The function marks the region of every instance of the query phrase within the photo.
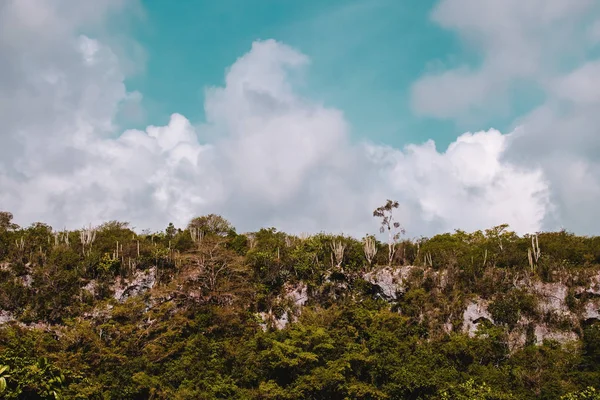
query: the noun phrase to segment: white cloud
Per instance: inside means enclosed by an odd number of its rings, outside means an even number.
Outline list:
[[[566,100],[575,104],[579,107],[589,104],[595,104],[600,103],[600,60],[585,63],[580,67],[567,74],[556,79],[553,87],[554,91],[553,95],[559,99]]]
[[[544,89],[549,81],[566,66],[584,59],[590,41],[585,40],[586,32],[593,25],[588,16],[599,13],[600,4],[593,0],[532,0],[525,2],[518,0],[496,0],[483,2],[476,0],[440,0],[431,15],[432,20],[442,27],[453,31],[469,46],[481,55],[481,61],[474,67],[463,65],[456,68],[425,75],[412,86],[413,109],[419,114],[441,118],[458,119],[474,118],[481,112],[492,115],[511,105],[524,81],[533,87]]]
[[[411,236],[460,228],[473,230],[507,222],[520,232],[537,230],[549,207],[545,178],[537,166],[519,168],[504,159],[507,147],[516,135],[503,135],[495,131],[462,134],[444,153],[437,151],[432,141],[399,149],[350,142],[344,114],[297,95],[290,74],[309,65],[308,58],[296,50],[274,40],[258,41],[226,71],[225,85],[206,92],[206,123],[197,129],[183,116],[175,113],[167,125],[115,134],[115,118],[124,103],[141,95],[127,92],[124,81],[127,68],[105,40],[76,33],[90,13],[49,7],[50,2],[37,2],[44,7],[24,11],[13,3],[2,3],[0,15],[10,19],[15,34],[4,36],[0,47],[0,89],[0,120],[4,126],[0,138],[0,208],[12,211],[20,223],[45,220],[60,229],[63,225],[73,228],[112,219],[131,221],[137,228],[162,229],[171,221],[182,227],[192,216],[213,212],[221,213],[244,231],[271,225],[292,232],[328,230],[360,235],[378,229],[370,213],[389,197],[401,201],[400,216]],[[48,29],[53,34],[43,46],[28,47],[36,29]],[[211,137],[210,143],[201,143],[198,137]],[[27,16],[30,12],[38,13],[32,20]]]
[[[432,19],[441,26],[455,32],[471,50],[475,50],[481,58],[480,64],[441,71],[423,76],[412,86],[412,98],[414,110],[423,115],[460,121],[468,118],[496,116],[502,107],[509,107],[517,97],[527,93],[523,88],[535,88],[546,97],[533,111],[516,119],[514,124],[520,126],[519,132],[510,140],[500,160],[529,170],[539,168],[547,181],[550,204],[546,211],[542,225],[544,229],[556,229],[561,227],[585,234],[595,234],[599,232],[595,222],[600,216],[596,204],[600,195],[600,170],[598,130],[600,119],[597,111],[600,104],[600,61],[594,57],[600,13],[600,3],[592,0],[536,0],[525,2],[514,0],[481,1],[469,0],[440,0],[432,15]]]
[[[418,212],[418,224],[432,224],[442,230],[457,228],[472,230],[498,225],[504,222],[510,222],[512,228],[520,232],[532,232],[538,230],[541,222],[550,206],[548,199],[547,185],[541,171],[534,168],[528,169],[519,169],[509,163],[503,162],[502,157],[507,146],[514,134],[504,135],[497,131],[491,130],[487,132],[466,133],[451,144],[445,153],[438,153],[433,142],[429,141],[423,145],[410,145],[402,152],[395,150],[388,150],[386,156],[391,156],[393,160],[386,172],[386,180],[392,183],[395,196],[407,200],[415,205],[411,212]],[[382,158],[381,150],[375,152],[376,158]]]
[[[412,105],[417,115],[433,115],[439,118],[451,118],[485,111],[486,107],[484,105],[490,93],[496,93],[498,84],[487,79],[487,74],[480,71],[474,72],[468,68],[463,67],[452,70],[446,71],[436,75],[430,75],[416,82],[412,88]]]

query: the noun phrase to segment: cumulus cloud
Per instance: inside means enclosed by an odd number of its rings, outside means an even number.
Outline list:
[[[519,166],[505,159],[506,151],[519,133],[504,135],[494,130],[461,135],[445,152],[438,151],[432,141],[399,149],[351,141],[343,113],[297,95],[290,74],[309,66],[309,59],[299,51],[274,40],[258,41],[227,70],[224,86],[209,89],[206,94],[206,122],[197,127],[181,114],[173,114],[168,125],[118,131],[114,119],[138,93],[129,93],[124,83],[127,66],[103,37],[81,36],[78,29],[90,18],[98,24],[97,14],[54,6],[58,2],[30,1],[0,4],[0,17],[11,22],[11,35],[1,35],[0,66],[0,118],[4,128],[0,134],[0,208],[12,211],[20,224],[46,220],[56,228],[76,228],[90,222],[95,224],[111,219],[130,221],[137,228],[163,229],[170,221],[181,227],[194,216],[213,212],[222,214],[243,231],[272,225],[290,232],[343,231],[357,236],[378,229],[370,213],[389,198],[401,201],[400,218],[411,237],[455,229],[480,229],[507,222],[520,232],[536,231],[550,208],[546,179],[538,166]],[[34,43],[34,30],[44,31],[49,27],[54,36],[41,46]],[[41,4],[42,15],[30,20],[20,4]],[[106,8],[123,6],[117,1],[106,1]],[[198,138],[213,138],[204,143]]]
[[[519,168],[502,160],[505,150],[516,134],[503,135],[494,129],[486,132],[465,133],[452,143],[444,153],[439,153],[431,140],[422,145],[408,145],[404,151],[372,148],[374,159],[388,158],[390,162],[385,170],[386,181],[390,182],[397,197],[403,198],[415,207],[410,211],[418,215],[416,224],[431,224],[441,230],[456,228],[471,230],[498,225],[505,221],[510,222],[512,228],[520,232],[533,232],[539,229],[540,223],[551,207],[548,197],[547,186],[542,172],[536,168],[527,169]]]
[[[526,96],[528,88],[536,90],[545,97],[532,111],[515,119],[514,125],[521,127],[505,149],[501,160],[525,169],[540,168],[546,179],[551,207],[546,210],[542,225],[543,229],[564,228],[586,234],[598,234],[598,229],[595,222],[600,216],[595,205],[600,195],[600,161],[597,155],[600,148],[598,137],[600,94],[600,62],[595,55],[599,37],[600,3],[590,0],[535,0],[527,2],[509,0],[482,2],[471,0],[440,0],[431,15],[434,22],[458,35],[469,50],[480,56],[481,62],[476,65],[465,65],[424,75],[412,86],[412,103],[415,111],[422,115],[459,121],[467,118],[496,116],[502,107],[508,107],[517,96]]]

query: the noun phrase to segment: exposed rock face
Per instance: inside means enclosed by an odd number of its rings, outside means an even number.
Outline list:
[[[404,266],[402,267],[387,267],[375,270],[365,274],[363,278],[367,281],[375,285],[379,286],[383,295],[388,299],[396,299],[399,292],[403,292],[405,289],[404,281],[410,276],[410,273],[417,267],[411,266]]]
[[[286,287],[286,295],[285,297],[293,301],[295,306],[303,306],[308,300],[308,289],[306,284],[302,283],[294,287],[290,285]]]
[[[290,321],[290,317],[294,322],[300,314],[302,306],[305,305],[309,298],[308,293],[308,288],[306,284],[302,282],[297,285],[285,285],[282,303],[290,302],[291,306],[278,318],[272,309],[267,312],[258,313],[259,318],[264,322],[261,325],[263,330],[266,330],[269,324],[273,326],[277,329],[284,329]]]
[[[570,311],[567,306],[566,301],[566,297],[568,292],[568,288],[566,285],[559,283],[551,283],[535,282],[532,286],[532,290],[539,302],[540,311],[544,313],[551,312],[557,313],[559,315],[570,315]]]
[[[270,325],[279,330],[284,329],[287,325],[289,323],[288,314],[287,312],[283,314],[280,318],[277,318],[272,311],[270,312],[262,312],[257,314],[264,323],[261,323],[261,327],[265,332]]]
[[[600,320],[600,315],[598,302],[596,301],[591,301],[586,304],[583,315],[584,320]]]
[[[87,291],[94,296],[96,296],[96,293],[97,285],[95,280],[92,280],[86,284],[83,288],[83,289]]]
[[[598,272],[591,278],[591,282],[590,286],[584,291],[586,292],[593,295],[600,296],[600,272]]]
[[[565,331],[551,330],[546,324],[540,324],[535,326],[534,334],[535,334],[536,343],[541,343],[545,340],[554,340],[563,343],[574,341],[578,340],[578,336],[575,332],[571,331]]]
[[[479,324],[486,320],[492,323],[494,322],[492,317],[488,310],[488,302],[482,299],[477,298],[475,301],[468,304],[463,314],[463,324],[462,328],[465,333],[472,337],[475,336]]]
[[[120,302],[124,302],[127,298],[141,294],[148,291],[153,288],[156,283],[156,266],[144,271],[136,271],[133,277],[128,280],[126,280],[114,288],[114,298]]]
[[[541,316],[550,316],[569,322],[571,326],[576,327],[584,321],[596,320],[600,321],[600,272],[591,277],[589,286],[575,291],[581,294],[586,293],[592,297],[583,307],[583,311],[576,313],[570,310],[567,304],[568,286],[560,282],[550,283],[536,281],[529,285],[522,283],[519,287],[534,295],[537,300],[537,312],[540,317],[533,320],[521,317],[518,323],[509,333],[509,344],[511,348],[517,348],[523,346],[527,340],[527,329],[534,329],[529,331],[530,339],[540,344],[545,340],[555,340],[562,343],[578,340],[576,329],[570,330],[555,327],[551,323],[543,322]],[[397,299],[399,294],[406,290],[406,283],[414,271],[421,267],[409,266],[401,267],[386,267],[371,272],[364,275],[364,279],[379,287],[380,291],[387,300],[393,301]],[[462,331],[470,336],[474,337],[480,324],[485,321],[494,323],[493,317],[488,310],[489,302],[481,298],[476,297],[465,304],[462,321]],[[435,278],[440,288],[445,286],[447,279],[447,271],[438,271],[424,270],[424,274]],[[442,325],[442,329],[446,332],[452,331],[452,325],[447,322]]]
[[[525,317],[521,315],[516,325],[512,324],[508,336],[508,343],[511,350],[521,347],[527,342],[541,344],[545,340],[553,340],[563,343],[579,340],[580,328],[586,323],[600,321],[600,273],[588,277],[589,286],[570,288],[565,284],[558,282],[552,283],[521,281],[514,284],[519,288],[535,296],[537,307],[536,312]],[[430,287],[444,288],[448,281],[448,271],[438,271],[417,266],[381,267],[363,275],[365,280],[378,287],[378,293],[392,304],[410,287],[421,285],[426,277]],[[439,312],[441,307],[433,309],[426,319],[434,327],[448,333],[459,330],[472,337],[476,335],[478,327],[484,322],[495,323],[489,308],[491,301],[478,297],[471,298],[463,304],[460,296],[451,310],[450,315]],[[307,285],[302,282],[294,285],[289,284],[285,286],[281,295],[271,310],[257,314],[262,321],[263,330],[270,326],[282,330],[290,323],[296,321],[305,305],[311,300]],[[138,271],[129,279],[114,283],[113,288],[115,301],[123,302],[130,297],[140,295],[154,288],[157,278],[157,269],[153,267],[147,270]],[[105,318],[110,314],[112,306],[84,315],[90,318]],[[7,311],[0,310],[0,325],[15,321],[14,315]],[[93,279],[82,288],[95,296],[98,289]],[[193,281],[200,278],[197,272],[191,271],[185,280]],[[20,278],[26,286],[31,284],[31,276],[25,275]],[[199,297],[200,293],[190,289],[180,289],[189,291],[188,295],[193,298]],[[33,328],[46,329],[43,325],[26,325]],[[568,298],[577,302],[567,304]],[[570,290],[576,297],[569,297]],[[156,296],[150,302],[156,301]],[[340,287],[346,283],[339,283]]]
[[[0,325],[2,325],[15,320],[15,319],[12,313],[8,312],[9,311],[0,310]]]

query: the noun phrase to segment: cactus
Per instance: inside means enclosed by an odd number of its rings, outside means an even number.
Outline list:
[[[192,239],[194,243],[201,242],[204,236],[204,232],[199,228],[194,227],[190,227],[190,234]]]
[[[96,237],[96,232],[97,232],[95,228],[92,228],[91,223],[89,227],[90,228],[82,228],[81,232],[80,233],[80,238],[82,245],[82,251],[85,255],[85,251],[86,247],[90,248]]]
[[[372,236],[367,236],[364,241],[364,246],[363,248],[365,257],[369,265],[371,265],[375,256],[377,252],[376,239]]]
[[[25,245],[24,238],[22,237],[19,238],[21,239],[16,239],[15,242],[17,249],[21,252],[25,251],[24,250]]]
[[[425,254],[425,261],[424,259],[425,266],[433,267],[432,258],[430,251]]]
[[[61,232],[56,232],[53,234],[54,238],[54,247],[56,247],[63,243],[68,247],[69,247],[69,233],[66,229]]]
[[[541,256],[541,251],[539,247],[538,236],[537,234],[533,234],[531,238],[532,243],[532,247],[528,249],[528,259],[531,270],[534,271],[537,266],[539,260]]]
[[[256,240],[256,235],[253,233],[247,233],[245,235],[247,239],[248,246],[251,250],[252,249],[256,246],[257,238]]]
[[[340,267],[342,263],[343,259],[343,257],[346,246],[341,240],[333,240],[331,244],[332,253],[335,258],[336,267]]]
[[[292,247],[293,243],[292,237],[290,236],[285,236],[285,243],[286,247]]]
[[[298,235],[300,236],[298,236],[301,241],[304,241],[311,237],[311,235],[305,232],[303,232]]]

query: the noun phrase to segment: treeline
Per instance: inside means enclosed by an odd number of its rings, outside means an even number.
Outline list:
[[[0,394],[8,399],[492,399],[596,399],[600,380],[600,328],[592,320],[578,328],[579,341],[567,344],[550,341],[513,350],[507,341],[517,315],[535,315],[535,300],[514,282],[562,282],[570,288],[570,305],[574,310],[586,299],[575,289],[589,285],[600,264],[600,238],[578,236],[564,231],[518,236],[504,225],[473,233],[457,232],[406,241],[392,213],[398,204],[390,201],[374,212],[389,240],[382,242],[372,234],[360,239],[338,235],[289,235],[272,228],[240,235],[226,219],[213,214],[193,219],[184,230],[171,224],[162,232],[135,233],[127,223],[114,221],[76,231],[56,231],[41,222],[22,228],[14,224],[10,212],[0,212]],[[495,324],[483,324],[474,338],[461,333],[461,310],[473,294],[488,300]],[[391,299],[365,277],[371,271],[417,265],[403,292]],[[308,301],[284,329],[277,329],[263,317],[280,318],[296,306],[289,298],[290,289],[306,287]],[[116,298],[115,290],[152,271],[152,289],[126,298]],[[436,321],[449,321],[453,329],[444,329]]]

